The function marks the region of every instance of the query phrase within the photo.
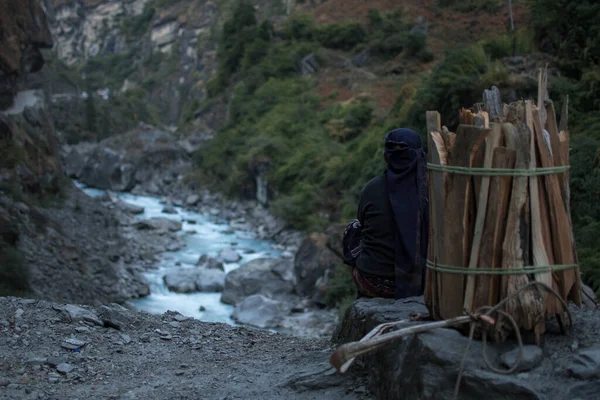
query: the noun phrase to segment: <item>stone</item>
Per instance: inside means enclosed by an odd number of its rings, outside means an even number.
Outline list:
[[[327,235],[319,233],[313,233],[303,241],[299,248],[294,261],[294,271],[297,283],[297,289],[300,295],[312,298],[317,304],[325,304],[324,297],[329,280],[337,266],[341,263],[341,259],[332,251],[327,246]]]
[[[89,328],[87,327],[76,327],[75,330],[76,332],[81,333],[89,333],[91,332]]]
[[[133,225],[136,229],[141,230],[158,230],[176,232],[181,230],[182,226],[181,222],[165,218],[160,217],[157,217],[137,222]]]
[[[25,363],[28,365],[43,365],[47,363],[47,358],[43,357],[32,357],[34,358],[29,358]]]
[[[47,360],[47,364],[51,366],[51,367],[55,367],[63,363],[66,363],[66,359],[62,357],[49,357]]]
[[[68,338],[61,343],[61,347],[62,347],[69,350],[75,350],[80,348],[86,345],[87,343],[85,341],[73,338]]]
[[[193,206],[197,205],[200,200],[201,199],[199,195],[193,194],[191,194],[186,198],[185,203],[189,206]]]
[[[523,356],[519,365],[517,368],[516,372],[522,372],[529,371],[539,366],[543,359],[543,350],[537,346],[531,345],[525,345],[523,348]],[[500,359],[503,366],[507,368],[511,368],[517,360],[519,355],[519,349],[517,348],[501,355]]]
[[[224,271],[224,266],[222,262],[214,258],[207,255],[202,255],[199,259],[196,265],[202,267],[209,269],[217,269],[223,271]]]
[[[258,258],[247,263],[227,274],[223,292],[221,299],[223,303],[234,305],[245,298],[254,294],[262,294],[269,297],[276,298],[281,298],[290,297],[294,291],[294,281],[287,278],[293,274],[285,272],[293,270],[293,264],[290,260],[285,260],[265,258]]]
[[[290,252],[286,251],[281,254],[281,258],[286,259],[293,259],[294,257],[294,255]]]
[[[110,327],[119,330],[121,330],[132,323],[131,318],[126,309],[122,307],[112,306],[106,306],[104,305],[99,307],[99,315],[105,327]]]
[[[564,398],[571,400],[585,400],[590,399],[597,398],[600,393],[600,379],[592,381],[581,383],[576,384],[569,388],[567,396]]]
[[[103,324],[99,317],[93,312],[81,307],[74,305],[68,304],[63,307],[57,309],[68,315],[72,322],[83,321],[89,322],[95,325],[102,326]]]
[[[7,380],[9,379],[2,376],[0,376],[0,387],[5,387],[9,385],[10,384],[10,380]]]
[[[126,202],[120,201],[118,204],[118,208],[127,213],[133,214],[136,215],[143,214],[145,210],[144,207],[134,205]]]
[[[225,273],[218,269],[210,269],[202,267],[196,268],[179,268],[170,270],[163,278],[168,289],[174,292],[181,293],[206,292],[220,292],[223,290],[225,281]]]
[[[241,260],[241,257],[235,250],[231,249],[225,249],[221,251],[219,255],[219,259],[223,261],[225,263],[235,263]]]
[[[162,209],[162,213],[167,214],[177,214],[177,212],[175,208],[170,206],[167,206]]]
[[[200,306],[199,309],[200,312],[205,312],[206,310],[207,309],[203,306]]]
[[[67,363],[63,363],[56,366],[57,371],[62,374],[67,374],[71,372],[75,369],[75,366],[72,365]]]
[[[58,383],[60,379],[60,375],[58,373],[52,372],[48,374],[48,381],[51,383]]]
[[[271,299],[259,294],[255,294],[246,298],[237,304],[232,316],[234,320],[240,323],[254,326],[260,328],[273,328],[277,327],[284,317],[289,311],[288,306],[283,302]]]
[[[570,375],[576,378],[587,380],[600,378],[600,345],[590,347],[580,350],[576,356],[572,364],[568,368]]]

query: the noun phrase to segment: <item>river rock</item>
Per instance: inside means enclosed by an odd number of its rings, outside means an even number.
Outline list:
[[[224,289],[225,273],[219,269],[197,268],[179,268],[167,273],[163,278],[165,283],[169,290],[179,293],[208,292],[220,292]]]
[[[62,363],[56,366],[57,371],[61,373],[62,374],[67,374],[73,371],[76,368],[72,365],[67,363]]]
[[[181,230],[182,226],[181,222],[172,220],[167,218],[160,217],[157,217],[137,222],[134,225],[135,228],[139,230],[146,230],[144,229],[153,230],[158,230],[175,232]]]
[[[590,379],[600,379],[600,345],[596,345],[579,351],[572,364],[568,368],[569,373],[574,377],[587,380]]]
[[[241,257],[235,250],[231,249],[225,249],[221,251],[219,255],[219,259],[223,261],[225,263],[235,263],[241,260]]]
[[[523,347],[523,356],[517,368],[517,372],[523,372],[531,370],[537,367],[541,362],[543,358],[543,353],[542,349],[537,346],[531,345],[527,345]],[[517,360],[519,355],[519,349],[517,348],[503,354],[500,359],[503,366],[507,368],[511,368]]]
[[[338,256],[327,247],[327,235],[319,233],[313,233],[303,241],[296,255],[294,265],[294,271],[297,282],[297,289],[300,294],[312,298],[317,304],[325,304],[324,297],[327,286],[336,266],[343,262]]]
[[[118,204],[119,209],[120,209],[125,212],[136,215],[143,214],[145,210],[144,207],[138,206],[122,201],[121,200]]]
[[[239,268],[228,273],[225,280],[225,285],[221,300],[224,303],[234,305],[250,295],[257,294],[262,294],[274,298],[286,298],[293,294],[294,288],[293,275],[289,272],[293,270],[293,262],[286,260],[263,258],[259,258],[251,261],[243,265]]]
[[[199,259],[196,265],[200,267],[203,267],[209,269],[215,269],[219,270],[224,271],[224,268],[223,263],[214,258],[204,254]]]
[[[189,206],[193,206],[197,205],[200,200],[200,196],[195,194],[190,194],[186,199],[185,203]]]
[[[162,209],[162,213],[167,214],[177,214],[177,212],[175,208],[171,206],[166,206]]]
[[[289,314],[289,308],[286,303],[268,298],[260,294],[255,294],[246,298],[237,304],[232,316],[234,320],[240,323],[254,326],[260,328],[274,328],[278,326],[288,312]]]

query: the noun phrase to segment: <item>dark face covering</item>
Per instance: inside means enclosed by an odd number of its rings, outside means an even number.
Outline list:
[[[396,298],[416,296],[423,294],[425,277],[425,264],[427,253],[429,217],[426,166],[426,157],[422,147],[422,143],[417,133],[408,129],[397,129],[387,134],[385,142],[385,153],[388,166],[386,173],[386,178],[389,198],[393,212],[396,229],[396,260],[395,264]]]

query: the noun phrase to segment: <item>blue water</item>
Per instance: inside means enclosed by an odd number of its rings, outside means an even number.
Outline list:
[[[123,201],[144,208],[144,213],[136,216],[139,220],[157,217],[168,218],[182,222],[183,228],[179,234],[185,238],[185,247],[175,252],[168,252],[163,254],[156,270],[144,273],[150,285],[150,296],[131,301],[135,308],[152,313],[161,314],[169,310],[178,312],[186,316],[209,322],[221,322],[234,324],[231,318],[233,307],[220,302],[221,293],[204,293],[182,294],[169,291],[163,281],[163,277],[169,268],[177,267],[177,262],[184,266],[194,266],[202,254],[217,257],[220,251],[227,248],[234,248],[243,258],[237,263],[225,264],[225,271],[228,272],[251,260],[262,257],[280,257],[281,251],[274,248],[275,242],[257,239],[252,232],[236,230],[231,233],[232,229],[225,220],[219,220],[214,217],[186,210],[180,207],[174,207],[178,214],[162,214],[163,205],[158,198],[147,196],[140,196],[127,193],[115,193]],[[88,188],[76,182],[75,184],[91,197],[98,197],[104,194],[103,190]],[[246,254],[247,249],[253,250],[253,254]],[[200,311],[201,305],[206,311]],[[186,231],[197,231],[191,234]],[[191,224],[190,219],[196,222]]]

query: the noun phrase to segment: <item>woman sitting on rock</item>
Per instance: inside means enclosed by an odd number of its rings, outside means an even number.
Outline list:
[[[404,298],[423,294],[425,278],[425,266],[427,253],[429,217],[426,157],[422,147],[422,143],[417,133],[408,129],[397,129],[388,133],[385,139],[384,157],[386,165],[385,173],[371,180],[361,192],[358,208],[357,218],[348,225],[344,233],[344,252],[345,262],[349,267],[358,292],[358,297]]]

